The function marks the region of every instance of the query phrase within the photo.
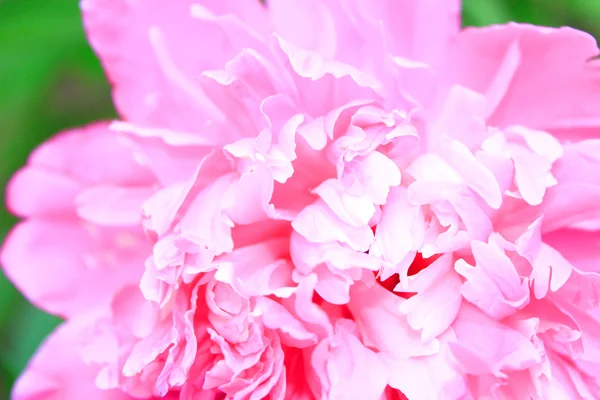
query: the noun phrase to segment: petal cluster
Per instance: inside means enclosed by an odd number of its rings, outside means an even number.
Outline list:
[[[109,77],[121,119],[63,133],[38,148],[9,184],[8,205],[23,220],[7,238],[0,258],[7,275],[36,306],[66,319],[37,352],[12,393],[16,400],[87,399],[277,400],[342,399],[553,399],[600,398],[600,108],[600,67],[596,40],[578,30],[515,24],[460,30],[459,0],[269,0],[266,5],[254,0],[82,0],[81,5],[87,34]]]

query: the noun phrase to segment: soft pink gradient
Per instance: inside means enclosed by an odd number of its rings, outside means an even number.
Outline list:
[[[84,0],[81,5],[88,36],[108,75],[122,120],[64,133],[40,147],[9,185],[8,205],[23,220],[6,239],[1,260],[8,278],[36,305],[67,320],[40,349],[12,392],[15,400],[136,399],[231,400],[554,399],[600,399],[600,63],[589,60],[600,52],[593,37],[570,28],[555,29],[519,24],[460,30],[459,0],[269,0],[267,8],[255,0],[168,1]]]

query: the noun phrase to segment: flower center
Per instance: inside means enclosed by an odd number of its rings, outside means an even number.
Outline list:
[[[438,259],[442,255],[435,255],[425,259],[419,251],[415,257],[408,270],[408,276],[413,276],[417,274],[425,269]],[[411,293],[395,292],[394,289],[400,282],[400,275],[396,273],[385,280],[382,281],[379,277],[377,277],[378,272],[374,272],[377,278],[377,282],[383,287],[389,291],[400,297],[407,299],[415,295],[417,293]]]

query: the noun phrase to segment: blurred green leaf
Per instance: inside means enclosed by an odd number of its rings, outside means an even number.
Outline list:
[[[503,23],[511,19],[511,14],[505,0],[487,0],[483,1],[479,0],[465,0],[463,3],[463,24],[467,26],[483,26],[493,24]]]
[[[0,327],[2,327],[11,316],[13,308],[19,298],[18,292],[11,284],[0,269]]]
[[[12,381],[10,373],[4,369],[3,365],[0,362],[0,399],[8,399],[10,394],[10,389]]]
[[[21,302],[18,306],[8,327],[10,331],[4,333],[0,347],[0,362],[13,379],[18,376],[26,365],[29,359],[43,339],[60,323],[59,319],[44,313],[25,302]]]
[[[598,38],[600,34],[600,1],[594,0],[463,0],[463,22],[465,26],[483,26],[504,23],[511,21],[548,26],[571,26],[588,32]]]

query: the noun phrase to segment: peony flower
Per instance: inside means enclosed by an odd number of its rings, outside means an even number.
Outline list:
[[[38,350],[13,390],[14,400],[90,399],[275,400],[344,399],[569,399],[600,398],[600,211],[600,70],[595,39],[574,29],[513,24],[460,30],[458,0],[268,0],[133,1],[83,0],[82,9],[88,36],[110,79],[121,119],[63,133],[40,147],[8,186],[8,205],[23,220],[5,241],[1,260],[8,278],[37,306],[66,320]]]

